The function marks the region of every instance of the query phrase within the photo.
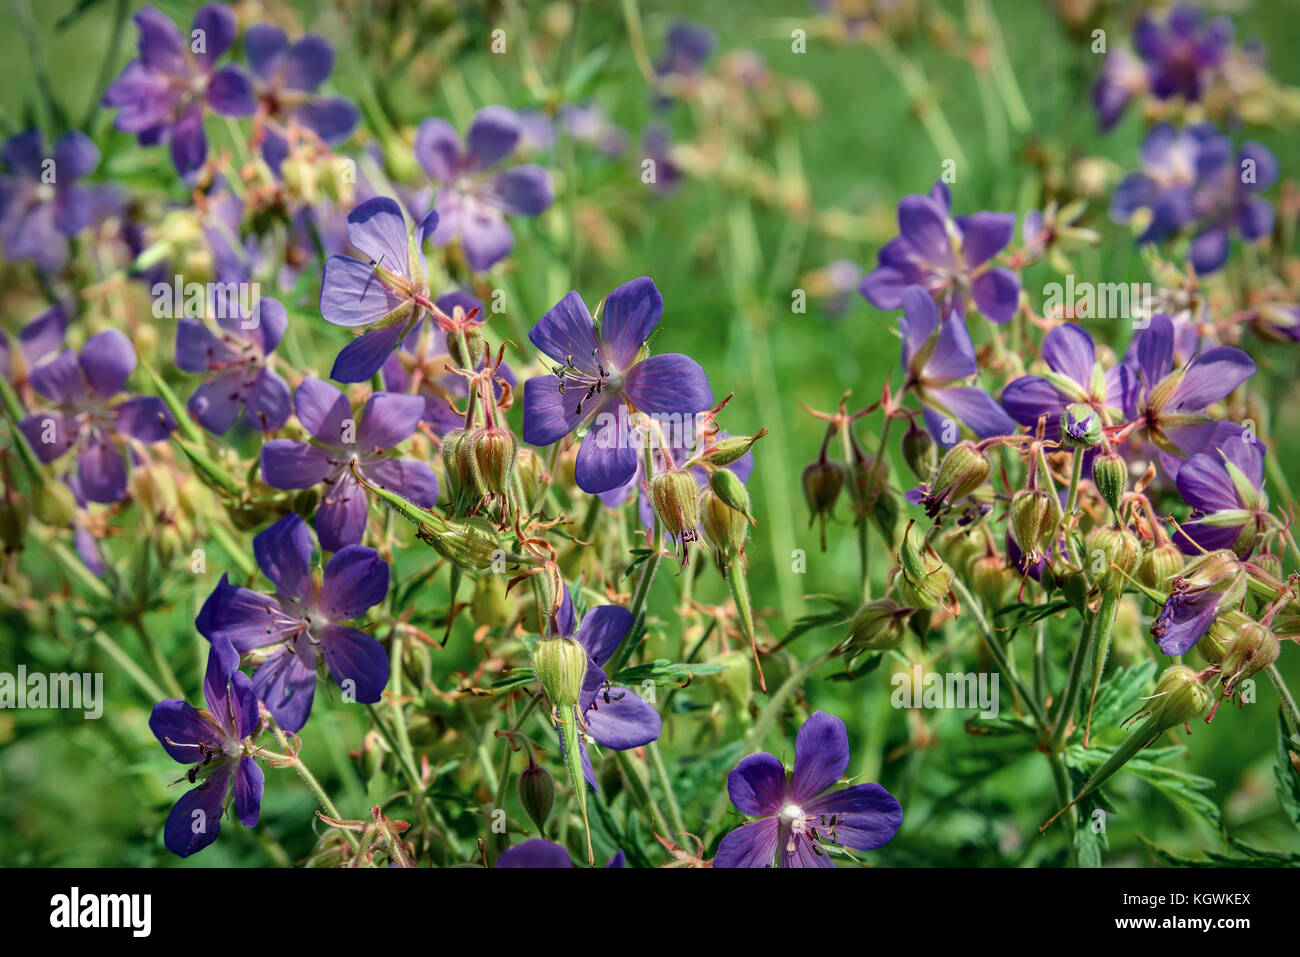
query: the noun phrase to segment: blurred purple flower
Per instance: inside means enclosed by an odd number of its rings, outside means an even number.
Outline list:
[[[899,324],[902,337],[902,365],[905,375],[903,392],[912,391],[923,404],[926,423],[935,439],[946,449],[954,445],[964,437],[959,425],[978,438],[1013,434],[1017,425],[993,398],[979,386],[968,384],[979,371],[975,351],[963,319],[955,311],[941,322],[935,302],[922,286],[910,286],[899,291],[898,300],[904,312]]]
[[[538,869],[569,868],[574,867],[567,848],[543,838],[532,838],[504,850],[498,858],[495,867],[500,868]],[[625,868],[625,856],[623,850],[619,850],[604,864],[606,868]]]
[[[1191,241],[1190,258],[1198,274],[1208,274],[1219,270],[1228,259],[1230,233],[1236,231],[1244,241],[1257,241],[1268,237],[1273,230],[1274,210],[1271,201],[1256,195],[1274,185],[1279,175],[1279,164],[1274,154],[1261,143],[1246,141],[1234,155],[1231,144],[1225,137],[1215,137],[1204,145],[1198,163],[1198,180],[1193,196],[1196,219],[1196,232]]]
[[[388,658],[381,644],[372,637],[341,622],[359,618],[386,597],[390,578],[388,565],[373,548],[356,545],[341,547],[325,566],[322,578],[312,575],[312,540],[305,521],[290,513],[254,537],[254,551],[259,568],[276,588],[274,597],[231,585],[226,574],[205,602],[196,620],[196,629],[216,646],[228,641],[240,654],[273,647],[252,676],[252,688],[284,731],[297,732],[306,724],[314,700],[318,655],[323,657],[347,701],[370,704],[380,700],[389,676]]]
[[[667,126],[660,124],[653,124],[646,127],[642,136],[643,163],[649,161],[652,165],[649,169],[653,170],[653,177],[648,183],[654,192],[664,195],[672,193],[681,185],[685,178],[685,174],[672,157],[671,133]],[[642,176],[645,177],[646,169],[643,165],[640,170]]]
[[[237,315],[238,310],[219,310],[218,333],[196,318],[181,318],[177,325],[175,361],[178,368],[189,373],[217,375],[206,381],[195,391],[188,404],[189,410],[203,427],[218,435],[225,434],[243,409],[245,419],[251,427],[266,432],[278,429],[287,420],[292,408],[289,386],[268,366],[267,359],[279,343],[287,324],[285,309],[276,299],[262,298],[247,319]]]
[[[459,236],[467,264],[476,272],[484,272],[508,255],[514,244],[514,236],[504,216],[538,216],[552,204],[553,194],[549,173],[540,166],[525,163],[498,172],[497,166],[515,150],[521,135],[521,123],[514,111],[502,106],[488,106],[479,110],[472,119],[464,145],[452,125],[437,117],[424,120],[417,130],[414,155],[426,174],[438,184],[434,207],[439,217],[431,236],[440,248]]]
[[[0,176],[0,239],[6,258],[13,260],[31,260],[44,271],[56,271],[67,260],[68,240],[90,225],[97,188],[77,182],[98,167],[100,155],[94,144],[81,132],[67,133],[58,140],[51,156],[46,156],[43,136],[32,128],[11,138],[0,149],[0,157],[8,171]]]
[[[1152,128],[1144,140],[1140,153],[1140,170],[1127,174],[1117,187],[1111,201],[1110,216],[1117,223],[1128,223],[1139,209],[1149,210],[1150,222],[1138,238],[1139,243],[1154,242],[1173,236],[1194,220],[1196,214],[1193,202],[1193,193],[1199,178],[1202,158],[1207,149],[1217,152],[1225,141],[1212,126],[1203,124],[1180,128],[1164,122]]]
[[[136,353],[125,335],[113,328],[87,338],[79,357],[71,348],[43,362],[30,372],[29,381],[34,391],[52,403],[54,408],[29,415],[18,425],[39,459],[47,464],[76,448],[77,474],[86,499],[103,504],[114,504],[126,497],[128,465],[122,450],[130,456],[129,441],[152,443],[166,440],[176,423],[160,398],[145,395],[112,401],[122,391],[136,363]]]
[[[0,329],[0,376],[14,383],[25,381],[33,368],[62,349],[68,322],[67,310],[61,305],[56,304],[47,308],[25,324],[18,333],[16,347],[12,349],[9,335]]]
[[[437,477],[426,463],[385,454],[413,434],[425,410],[423,397],[385,392],[373,392],[366,401],[359,423],[354,422],[347,398],[331,384],[306,376],[299,384],[293,400],[297,417],[315,440],[310,443],[287,439],[272,439],[264,444],[260,455],[263,481],[278,489],[304,489],[324,483],[323,496],[314,521],[322,547],[329,552],[360,543],[367,526],[369,496],[357,473],[369,482],[400,494],[421,507],[432,508],[437,502],[439,487]]]
[[[316,91],[328,78],[334,66],[334,49],[323,36],[308,34],[290,44],[284,31],[274,24],[258,23],[249,27],[244,36],[244,46],[254,78],[258,118],[266,121],[263,157],[277,173],[289,150],[290,126],[297,125],[309,129],[329,147],[344,142],[356,127],[360,117],[357,107],[345,97],[317,96]]]
[[[576,482],[584,491],[595,494],[622,486],[634,476],[639,456],[628,416],[629,409],[657,416],[687,417],[710,409],[713,400],[706,373],[693,359],[681,354],[661,354],[638,360],[641,348],[663,317],[663,300],[652,279],[643,276],[614,289],[604,301],[599,333],[580,295],[573,290],[543,316],[529,332],[529,338],[540,351],[559,364],[551,374],[532,378],[524,383],[523,441],[540,447],[555,443],[584,423],[597,420],[582,440],[576,463]]]
[[[184,859],[216,841],[222,819],[232,797],[236,815],[245,827],[254,827],[259,821],[264,779],[262,768],[251,758],[252,744],[248,739],[257,732],[260,721],[257,699],[247,676],[238,670],[239,656],[228,640],[216,639],[210,648],[204,684],[206,711],[199,711],[181,699],[168,699],[155,704],[148,725],[168,755],[181,764],[193,765],[186,776],[192,785],[202,777],[202,782],[175,802],[164,827],[164,843],[169,851]]]
[[[890,311],[902,308],[901,290],[910,286],[921,286],[938,301],[944,314],[954,311],[964,317],[969,301],[987,318],[1000,324],[1012,318],[1019,303],[1020,281],[1015,272],[988,264],[1010,242],[1016,221],[1013,213],[980,212],[970,216],[950,217],[951,196],[943,181],[936,181],[929,194],[907,195],[900,201],[898,213],[899,235],[879,250],[877,267],[861,283],[861,293],[878,309]]]
[[[1098,118],[1098,127],[1103,132],[1109,131],[1117,124],[1131,100],[1148,89],[1148,76],[1145,64],[1126,49],[1116,49],[1106,55],[1101,74],[1091,87],[1091,99]]]
[[[1150,91],[1162,101],[1178,95],[1191,103],[1201,98],[1203,80],[1208,72],[1222,65],[1232,45],[1233,25],[1227,18],[1217,17],[1205,22],[1201,8],[1192,4],[1181,3],[1172,6],[1163,22],[1149,15],[1143,15],[1134,27],[1133,46],[1147,67]]]
[[[106,91],[102,104],[117,109],[114,128],[136,136],[141,145],[155,145],[169,139],[172,162],[181,175],[191,174],[205,162],[208,146],[203,123],[204,106],[223,116],[243,116],[254,112],[253,84],[240,66],[229,64],[218,69],[215,64],[236,40],[237,21],[227,6],[211,2],[196,12],[189,35],[183,35],[170,18],[150,5],[142,8],[133,15],[139,34],[137,59],[130,61]]]
[[[835,867],[824,845],[841,846],[857,850],[872,850],[888,844],[904,821],[900,803],[879,784],[865,783],[829,792],[845,773],[849,762],[848,738],[843,720],[818,710],[805,721],[797,734],[794,769],[788,779],[783,763],[771,754],[761,752],[745,757],[728,777],[728,791],[733,804],[743,813],[758,818],[728,833],[721,841],[714,862],[715,867],[807,867]]]

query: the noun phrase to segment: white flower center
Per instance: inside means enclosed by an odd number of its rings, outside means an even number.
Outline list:
[[[805,824],[805,815],[801,807],[792,803],[788,803],[782,807],[778,817],[781,823],[789,827],[796,832],[803,831]]]

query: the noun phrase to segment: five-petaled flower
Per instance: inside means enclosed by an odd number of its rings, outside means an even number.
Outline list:
[[[352,545],[340,549],[325,566],[321,576],[312,574],[312,540],[305,522],[296,515],[287,515],[255,537],[253,547],[258,566],[275,587],[276,595],[270,596],[231,585],[226,575],[207,599],[196,620],[196,629],[215,644],[227,640],[240,654],[269,649],[252,677],[252,688],[282,729],[295,733],[306,723],[314,699],[318,656],[323,656],[331,675],[349,702],[372,703],[380,701],[389,673],[387,653],[376,639],[341,622],[357,619],[385,598],[389,583],[389,567],[371,547]]]
[[[434,208],[439,217],[430,237],[440,248],[458,237],[467,263],[474,272],[485,272],[506,256],[513,248],[514,236],[504,216],[538,216],[552,204],[553,192],[549,174],[540,166],[525,163],[501,171],[495,168],[516,149],[522,130],[520,120],[512,110],[502,106],[488,106],[479,110],[472,119],[464,145],[452,125],[437,117],[424,120],[418,128],[414,150],[416,160],[428,176],[438,183]]]
[[[1192,520],[1183,523],[1173,540],[1186,554],[1195,555],[1205,551],[1228,549],[1244,559],[1250,555],[1260,534],[1269,527],[1268,497],[1262,490],[1265,449],[1263,441],[1252,433],[1245,432],[1225,440],[1219,448],[1192,455],[1178,468],[1176,485],[1185,502],[1192,507]]]
[[[964,317],[969,301],[987,318],[1001,324],[1013,317],[1019,301],[1020,281],[1015,272],[988,264],[1010,242],[1016,221],[1013,213],[978,212],[970,216],[950,217],[951,196],[943,181],[936,181],[929,194],[906,195],[899,203],[898,216],[899,235],[879,250],[877,268],[865,277],[860,287],[863,295],[878,309],[890,311],[903,307],[902,290],[919,284],[936,300],[945,315],[952,311]]]
[[[254,827],[259,821],[264,778],[263,772],[252,756],[254,749],[250,739],[256,736],[260,723],[258,702],[248,677],[238,669],[239,655],[229,641],[217,638],[210,647],[204,684],[207,710],[199,711],[178,697],[155,704],[148,725],[168,755],[181,764],[193,765],[187,773],[188,783],[199,784],[176,801],[164,826],[164,842],[169,852],[185,858],[215,842],[220,830],[221,820],[233,797],[235,813],[244,827]]]
[[[87,500],[107,505],[121,501],[126,495],[130,441],[154,443],[166,440],[176,423],[160,398],[141,395],[113,401],[122,391],[138,359],[126,335],[113,328],[91,335],[78,355],[70,348],[36,366],[30,373],[29,382],[35,392],[55,405],[53,409],[31,413],[18,426],[42,462],[49,463],[75,448],[80,486]]]
[[[58,270],[67,259],[68,240],[90,225],[97,201],[101,201],[109,188],[90,186],[77,182],[98,167],[100,152],[84,133],[70,132],[59,138],[50,157],[46,155],[43,137],[39,131],[28,130],[6,141],[0,153],[8,172],[0,175],[0,240],[7,258],[13,260],[30,260],[46,271]]]
[[[103,105],[118,109],[114,122],[116,129],[136,136],[141,145],[156,145],[169,138],[173,165],[183,176],[192,173],[202,165],[209,149],[203,123],[205,105],[224,117],[244,116],[254,112],[253,86],[242,68],[231,63],[218,69],[215,64],[234,43],[239,28],[233,12],[223,4],[210,3],[197,10],[188,39],[167,16],[149,5],[137,11],[133,18],[139,31],[137,59],[131,61],[105,92]]]
[[[823,867],[835,867],[827,846],[872,850],[888,844],[904,821],[900,803],[879,784],[869,783],[828,791],[842,777],[849,763],[848,737],[843,720],[818,710],[805,721],[796,738],[794,769],[790,777],[777,757],[762,752],[746,756],[728,776],[728,791],[733,804],[743,813],[758,818],[730,832],[721,840],[714,863],[715,867],[773,867]]]
[[[425,399],[420,396],[375,391],[367,399],[358,424],[353,418],[349,401],[337,388],[317,378],[305,377],[298,387],[293,401],[297,417],[315,440],[311,443],[288,439],[272,439],[263,445],[261,453],[262,478],[269,486],[282,489],[305,489],[324,483],[325,490],[314,520],[321,546],[329,552],[360,543],[368,522],[367,482],[395,492],[422,507],[431,508],[437,503],[439,488],[437,477],[424,461],[394,458],[389,452],[412,435],[425,411]]]
[[[595,494],[622,486],[635,475],[640,454],[632,433],[631,410],[679,423],[712,407],[713,397],[704,369],[686,355],[669,353],[641,358],[642,346],[659,323],[663,310],[663,300],[652,279],[641,277],[616,288],[604,301],[599,331],[579,294],[573,290],[543,316],[528,334],[536,347],[558,364],[550,374],[525,381],[523,439],[532,445],[545,446],[558,441],[584,423],[596,420],[582,441],[575,467],[576,482],[584,491]]]
[[[214,331],[200,320],[186,317],[178,321],[175,354],[176,366],[183,371],[198,374],[215,374],[195,391],[188,404],[189,410],[204,428],[218,435],[226,433],[243,410],[245,419],[253,428],[268,432],[280,428],[288,418],[292,408],[289,387],[279,375],[268,366],[267,360],[278,344],[287,326],[285,308],[276,299],[262,298],[248,316],[238,315],[239,310],[222,310],[217,319],[218,331]]]

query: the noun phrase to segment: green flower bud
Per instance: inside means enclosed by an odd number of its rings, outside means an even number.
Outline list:
[[[0,542],[9,550],[20,551],[23,546],[25,528],[30,514],[30,508],[26,498],[16,493],[10,493],[0,499]]]
[[[1104,451],[1093,459],[1093,482],[1103,500],[1109,505],[1113,512],[1118,513],[1121,500],[1127,486],[1127,466],[1123,458],[1113,451]]]
[[[1089,533],[1085,542],[1088,568],[1096,582],[1104,587],[1122,589],[1126,579],[1119,573],[1131,574],[1135,568],[1139,557],[1139,543],[1135,535],[1126,529],[1099,526]]]
[[[1086,576],[1079,569],[1070,569],[1058,579],[1058,585],[1064,598],[1075,608],[1080,610],[1084,608],[1091,586]]]
[[[908,525],[897,557],[900,568],[898,584],[900,596],[909,604],[919,609],[932,610],[941,606],[948,595],[953,575],[952,571],[926,542],[920,549],[912,543],[913,524]]]
[[[913,420],[902,438],[902,451],[904,459],[910,470],[922,481],[928,481],[933,473],[937,463],[936,445],[928,430],[919,428]]]
[[[718,467],[725,467],[733,464],[744,456],[758,440],[767,434],[767,430],[763,427],[759,432],[747,437],[730,437],[719,441],[702,457],[709,463]]]
[[[1165,542],[1143,552],[1137,567],[1135,576],[1139,582],[1154,590],[1167,590],[1169,581],[1183,571],[1184,557],[1181,551],[1171,543]]]
[[[1212,693],[1194,669],[1185,665],[1172,665],[1161,674],[1154,693],[1149,700],[1148,711],[1155,720],[1156,727],[1162,731],[1198,719],[1206,713],[1212,701]]]
[[[62,481],[47,481],[40,484],[34,489],[33,510],[37,518],[45,524],[55,527],[66,527],[75,521],[77,513],[76,501],[70,488]]]
[[[715,559],[719,567],[725,569],[733,558],[743,553],[749,529],[749,522],[745,515],[722,500],[710,487],[704,490],[700,498],[700,526],[704,539],[715,552]]]
[[[553,808],[555,799],[555,787],[553,778],[545,768],[531,761],[519,775],[517,785],[519,799],[527,814],[536,827],[539,834],[544,835],[545,826]]]
[[[458,367],[468,370],[477,369],[487,356],[487,347],[477,326],[471,325],[465,329],[463,345],[460,336],[450,334],[447,338],[447,350],[451,359]],[[469,350],[466,354],[466,345]]]
[[[991,471],[991,463],[987,455],[977,449],[973,443],[963,441],[952,447],[941,462],[931,490],[923,497],[921,503],[925,508],[927,516],[933,518],[946,509],[951,507],[952,503],[973,492],[983,485]]]
[[[1280,654],[1280,644],[1277,637],[1269,627],[1255,621],[1236,609],[1228,609],[1218,616],[1207,632],[1197,643],[1197,649],[1209,664],[1217,664],[1225,678],[1225,690],[1230,696],[1242,681],[1253,676],[1275,662]]]
[[[1096,447],[1102,440],[1103,434],[1101,417],[1091,406],[1081,403],[1070,403],[1061,415],[1060,430],[1060,439],[1064,446],[1077,449],[1090,449]]]
[[[534,647],[532,655],[532,668],[553,708],[560,711],[577,706],[587,671],[587,658],[585,650],[576,640],[566,637],[541,638]]]
[[[863,653],[892,650],[900,646],[906,634],[906,622],[915,609],[903,606],[893,600],[885,598],[870,602],[858,609],[851,620],[849,633],[832,651],[832,656],[848,656],[851,662]]]
[[[503,496],[508,494],[516,463],[517,445],[513,432],[498,426],[480,428],[469,437],[468,442],[472,479],[479,494],[485,497],[490,495]]]
[[[1018,576],[1009,566],[1004,556],[993,554],[979,556],[972,564],[969,574],[969,583],[971,591],[991,612],[1004,607],[1012,586],[1017,580]]]
[[[651,503],[667,534],[684,543],[697,539],[700,520],[700,487],[691,473],[683,469],[670,469],[653,475],[648,484]]]
[[[1021,489],[1013,495],[1010,510],[1012,531],[1023,553],[1023,564],[1027,568],[1039,563],[1042,559],[1045,551],[1055,539],[1062,516],[1062,508],[1055,494],[1042,489]]]
[[[825,520],[830,516],[845,484],[845,476],[843,468],[839,464],[821,458],[804,468],[801,478],[804,495],[810,514],[810,528],[818,519],[822,519],[822,538],[824,547]]]
[[[445,558],[464,570],[478,572],[491,570],[495,562],[502,559],[504,555],[496,529],[491,522],[478,515],[462,522],[444,522],[441,527],[421,527],[417,534]]]
[[[709,478],[709,484],[711,489],[721,500],[746,516],[752,525],[757,524],[750,513],[750,501],[746,487],[739,477],[733,472],[727,469],[718,469],[713,471]]]

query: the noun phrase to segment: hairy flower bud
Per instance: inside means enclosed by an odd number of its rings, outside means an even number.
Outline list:
[[[849,633],[832,651],[832,656],[848,656],[851,662],[863,653],[893,650],[901,644],[906,633],[906,622],[915,609],[904,606],[888,598],[884,598],[869,602],[858,609],[850,621]]]
[[[651,478],[648,484],[651,502],[667,534],[674,539],[686,543],[697,539],[700,520],[700,488],[693,475],[684,469],[677,468],[659,472]]]
[[[1023,565],[1027,568],[1037,564],[1042,560],[1045,551],[1055,539],[1062,516],[1062,508],[1055,494],[1042,489],[1021,489],[1012,498],[1010,513],[1012,531],[1023,553]]]
[[[540,456],[530,448],[522,447],[517,449],[516,460],[516,468],[525,498],[524,506],[529,506],[538,501],[542,491],[543,483],[548,480],[546,474],[545,466]]]
[[[706,461],[717,467],[725,467],[733,464],[744,456],[757,441],[768,433],[765,428],[753,435],[746,437],[730,437],[720,440],[713,445],[712,449],[703,456]]]
[[[532,658],[532,668],[553,708],[559,710],[577,706],[587,671],[587,655],[581,644],[569,637],[550,637],[539,640],[533,649]]]
[[[921,609],[930,610],[940,607],[948,596],[953,575],[952,571],[926,542],[919,549],[912,541],[913,525],[909,524],[904,534],[898,555],[900,574],[898,585],[901,597],[909,604]]]
[[[1060,436],[1062,444],[1075,449],[1090,449],[1095,447],[1101,442],[1103,434],[1101,417],[1091,406],[1081,403],[1070,403],[1061,415]]]
[[[555,795],[554,779],[546,769],[530,760],[529,765],[519,774],[517,785],[519,799],[527,814],[538,830],[539,834],[544,834],[546,824],[554,805]]]
[[[1212,702],[1212,693],[1194,669],[1185,665],[1173,665],[1165,670],[1158,680],[1155,691],[1149,700],[1148,711],[1155,719],[1156,726],[1162,731],[1197,719],[1204,715]]]
[[[749,529],[749,522],[745,515],[722,500],[710,487],[704,490],[700,498],[701,531],[705,540],[715,552],[715,558],[720,568],[725,568],[733,558],[743,553]]]
[[[1168,582],[1183,570],[1184,556],[1178,548],[1170,543],[1166,542],[1144,551],[1137,566],[1135,577],[1138,581],[1150,588],[1158,590],[1166,589]]]
[[[505,496],[510,488],[516,462],[517,444],[512,431],[498,426],[489,426],[477,430],[468,438],[469,457],[474,485],[481,496]]]
[[[462,569],[469,571],[486,571],[493,568],[494,563],[504,560],[505,554],[494,526],[484,518],[476,516],[461,522],[447,522],[444,527],[422,530],[421,535],[438,553]]]
[[[470,436],[466,430],[456,430],[446,434],[443,438],[441,457],[445,477],[453,498],[466,489],[473,487],[474,468],[472,450],[469,440]]]
[[[945,456],[940,465],[932,487],[922,498],[921,502],[928,516],[932,518],[956,501],[978,489],[987,479],[991,471],[991,463],[987,455],[977,449],[973,443],[963,441],[954,446]]]
[[[1120,503],[1127,486],[1127,466],[1123,458],[1113,451],[1104,451],[1093,459],[1093,482],[1100,496],[1114,512],[1118,514]]]
[[[1104,587],[1122,588],[1125,581],[1123,574],[1132,574],[1139,556],[1139,543],[1135,535],[1126,529],[1099,526],[1091,531],[1086,538],[1087,566],[1095,581]]]
[[[936,445],[928,430],[919,428],[914,421],[909,423],[909,427],[902,437],[902,451],[904,460],[913,473],[922,481],[928,481],[933,473],[937,463]]]
[[[801,479],[803,491],[810,514],[810,526],[820,518],[823,522],[823,545],[824,543],[824,523],[831,513],[840,495],[845,483],[845,474],[841,465],[825,459],[820,459],[804,468]]]
[[[1269,627],[1255,621],[1237,609],[1228,609],[1218,616],[1195,647],[1208,663],[1218,665],[1225,678],[1225,692],[1232,694],[1241,681],[1253,676],[1275,662],[1280,654],[1280,644],[1276,635]]]

